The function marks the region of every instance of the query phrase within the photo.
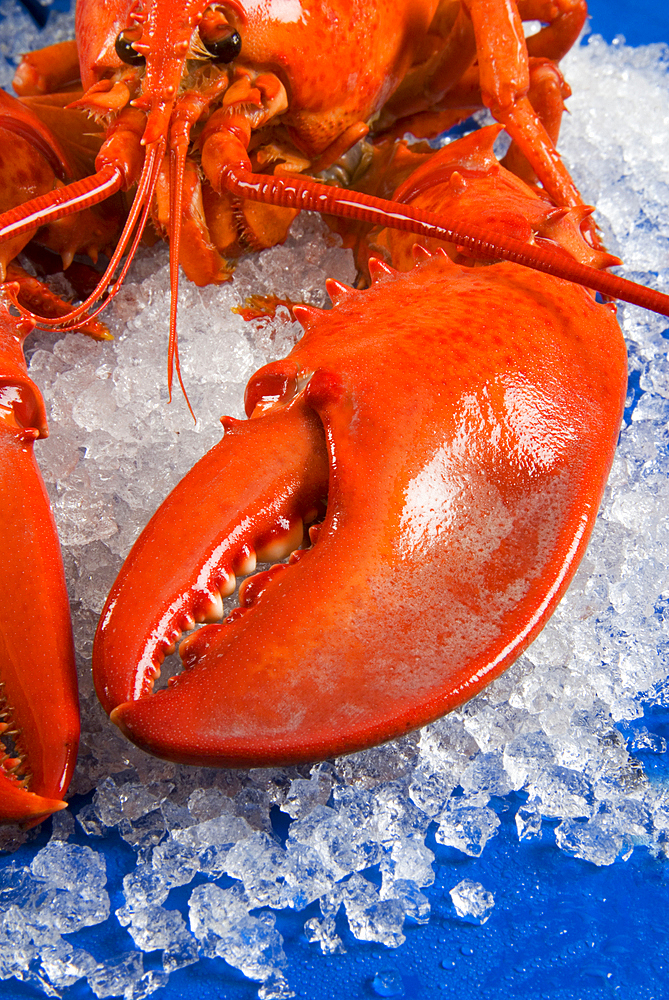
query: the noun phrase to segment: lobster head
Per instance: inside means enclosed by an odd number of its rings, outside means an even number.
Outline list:
[[[223,84],[211,92],[210,105],[217,101],[237,67],[274,76],[279,86],[290,95],[290,107],[282,120],[299,148],[311,155],[322,151],[353,123],[366,121],[382,107],[416,56],[410,39],[417,45],[424,36],[437,8],[436,0],[413,0],[384,20],[373,6],[359,5],[352,25],[350,4],[341,0],[325,5],[315,0],[290,0],[286,3],[259,3],[255,0],[224,0],[219,4],[204,0],[186,0],[177,4],[163,0],[132,0],[102,7],[97,0],[78,0],[76,28],[83,87],[88,90],[107,77],[130,86],[133,105],[149,112],[144,140],[147,145],[166,133],[175,100],[191,87],[200,99],[215,77],[224,76]],[[236,100],[231,94],[225,106]]]
[[[130,554],[103,611],[94,649],[95,684],[103,705],[127,736],[150,753],[191,764],[257,766],[311,761],[369,746],[423,725],[471,697],[515,659],[543,626],[568,584],[588,541],[613,455],[624,400],[626,352],[611,307],[597,304],[584,290],[507,263],[482,268],[460,267],[438,252],[401,277],[380,262],[372,263],[373,287],[358,292],[330,282],[333,310],[296,309],[307,332],[288,357],[257,372],[247,388],[247,421],[224,418],[225,437],[186,477],[152,519]],[[291,558],[243,582],[237,609],[216,624],[235,574],[248,574],[257,561],[284,557]],[[208,622],[180,643],[183,671],[163,690],[152,692],[164,656],[197,622]]]

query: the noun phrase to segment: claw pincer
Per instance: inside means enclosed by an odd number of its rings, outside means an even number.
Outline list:
[[[259,371],[248,385],[246,422],[226,421],[226,438],[186,476],[137,542],[108,600],[96,638],[94,664],[98,695],[116,723],[140,747],[171,760],[221,766],[261,766],[311,761],[368,747],[422,726],[470,698],[514,661],[543,627],[572,578],[591,533],[614,452],[626,389],[625,349],[612,307],[599,304],[581,287],[506,262],[483,267],[459,266],[438,250],[403,274],[372,260],[372,287],[360,292],[330,282],[333,310],[296,309],[306,333],[288,357]],[[240,596],[240,606],[223,622],[203,626],[182,644],[183,672],[155,694],[151,688],[166,648],[205,614],[223,580],[282,532],[292,548],[327,493],[323,523],[311,529],[312,545],[293,554],[287,565],[250,579]]]
[[[0,548],[0,746],[0,822],[34,823],[67,805],[63,800],[76,760],[79,731],[77,685],[69,607],[59,543],[48,497],[33,455],[33,442],[48,433],[42,396],[28,376],[21,346],[33,323],[18,324],[1,301],[0,306],[0,520],[3,544]]]

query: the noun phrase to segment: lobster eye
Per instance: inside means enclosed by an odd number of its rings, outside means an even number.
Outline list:
[[[141,66],[145,64],[145,56],[133,48],[133,42],[127,36],[126,31],[121,31],[117,37],[115,43],[115,49],[118,56],[124,63],[135,66]]]
[[[242,39],[238,32],[234,31],[215,41],[206,41],[205,46],[207,51],[215,61],[226,63],[230,63],[240,54],[242,46]]]

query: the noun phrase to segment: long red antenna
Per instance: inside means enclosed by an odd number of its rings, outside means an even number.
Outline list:
[[[573,260],[560,249],[547,243],[531,245],[507,236],[492,239],[488,231],[473,225],[455,230],[448,227],[438,215],[398,203],[300,178],[277,177],[253,173],[238,164],[227,166],[222,172],[222,185],[238,197],[293,208],[360,220],[441,240],[465,247],[472,256],[486,260],[507,260],[585,286],[607,297],[625,301],[669,317],[669,295]]]
[[[123,175],[120,169],[111,165],[106,165],[98,172],[28,201],[0,215],[0,242],[8,240],[101,202],[119,191],[123,185]]]

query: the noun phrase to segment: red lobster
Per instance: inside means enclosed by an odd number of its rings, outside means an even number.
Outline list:
[[[33,455],[33,442],[48,435],[42,395],[28,376],[21,345],[33,324],[9,316],[6,288],[0,302],[0,522],[4,527],[0,558],[1,606],[12,611],[3,615],[0,630],[0,736],[5,747],[0,765],[0,822],[35,823],[67,805],[63,800],[76,760],[79,732],[77,684],[68,600],[59,543],[46,491]]]
[[[492,261],[506,256],[568,277],[610,294],[666,311],[666,299],[597,270],[606,259],[579,239],[586,211],[555,213],[554,204],[538,229],[522,213],[496,221],[503,238],[492,244],[487,226],[473,229],[463,214],[448,229],[423,207],[403,206],[281,175],[325,170],[373,127],[390,135],[407,127],[428,133],[484,102],[504,122],[520,149],[510,154],[516,171],[536,174],[559,206],[581,202],[556,153],[550,136],[561,115],[562,86],[557,71],[528,62],[515,4],[413,2],[396,10],[392,4],[364,5],[342,0],[328,5],[300,0],[277,4],[229,2],[211,6],[204,0],[191,0],[175,13],[157,5],[100,5],[84,0],[78,6],[77,31],[84,95],[73,104],[99,116],[105,128],[94,174],[64,186],[63,182],[81,170],[65,168],[60,153],[50,155],[55,174],[46,192],[0,218],[5,241],[23,241],[27,235],[137,185],[131,209],[105,275],[83,305],[49,322],[64,327],[82,324],[86,309],[111,288],[109,284],[126,248],[136,246],[148,217],[170,234],[173,294],[170,359],[175,355],[177,263],[201,283],[223,279],[230,271],[222,256],[280,240],[297,208],[311,208],[395,225],[452,242]],[[523,16],[545,16],[553,22],[528,45],[535,57],[557,58],[575,39],[586,10],[582,4],[560,3],[548,14],[541,3],[521,4]],[[537,563],[541,602],[529,596],[522,607],[534,606],[534,616],[509,654],[488,670],[490,677],[533,636],[563,588],[570,569],[551,575],[560,558],[544,556]],[[55,76],[49,49],[33,56],[19,71],[23,93],[71,84],[77,72],[72,46],[59,49]],[[325,397],[320,409],[310,388],[307,417],[302,404],[288,408],[321,460],[311,488],[322,491],[329,476],[315,413],[327,414]],[[276,524],[267,524],[229,557],[237,571],[251,567],[251,547],[276,556],[270,536],[298,524],[279,509]],[[219,593],[232,585],[225,565],[206,584],[202,607],[194,607],[195,618],[220,613]],[[143,692],[166,640],[161,632],[157,647],[143,664],[130,693],[119,679],[120,701]],[[347,748],[390,735],[394,727],[379,720],[375,736],[348,735]],[[417,695],[403,728],[427,718]],[[175,635],[191,620],[176,611],[164,628]],[[302,732],[300,755],[313,756],[337,749],[332,741],[312,753]],[[254,606],[259,582],[246,587],[244,600]],[[10,114],[12,132],[23,134],[23,118]],[[51,141],[42,135],[37,153],[42,156]],[[280,750],[277,758],[293,759],[294,751]],[[448,177],[466,176],[466,165]],[[311,457],[305,462],[312,471],[319,462]],[[301,486],[296,510],[303,514]],[[440,371],[452,364],[445,353]],[[429,336],[441,344],[444,331]],[[436,201],[441,214],[449,201]],[[68,242],[65,261],[75,250]],[[449,706],[442,698],[437,713]],[[116,701],[104,693],[109,708]]]
[[[588,542],[615,448],[626,388],[626,356],[613,305],[599,305],[584,288],[505,262],[475,268],[471,258],[452,245],[448,252],[418,248],[411,268],[403,273],[372,258],[372,287],[360,292],[330,281],[332,311],[295,307],[306,333],[289,356],[258,371],[246,389],[247,422],[224,418],[225,438],[192,469],[151,520],[127,559],[101,616],[94,649],[94,676],[99,697],[112,718],[135,743],[154,754],[190,764],[260,766],[310,761],[367,747],[427,723],[471,697],[513,661],[542,628],[568,585]],[[491,148],[498,129],[489,129],[447,146],[414,170],[395,197],[414,206],[447,211],[456,223],[485,206],[490,226],[557,240],[567,257],[592,254],[580,235],[578,208],[564,214],[499,166]],[[179,645],[184,669],[163,691],[151,692],[164,657],[196,622],[209,622]],[[215,625],[237,575],[292,552],[289,560],[248,578],[239,589],[239,608]],[[395,260],[405,267],[408,239],[392,234]],[[301,548],[306,528],[312,545]]]

